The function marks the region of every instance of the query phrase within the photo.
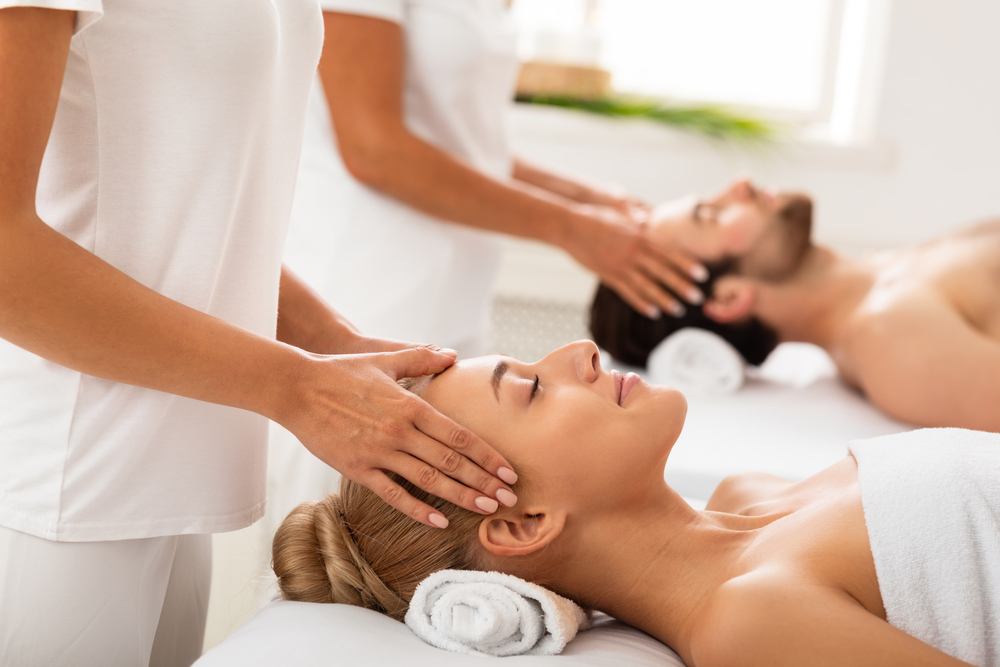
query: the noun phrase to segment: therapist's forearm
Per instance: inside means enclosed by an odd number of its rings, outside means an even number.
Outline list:
[[[377,142],[372,141],[354,154],[344,151],[345,162],[354,176],[366,184],[434,217],[477,228],[535,239],[561,246],[566,244],[581,216],[575,209],[577,204],[557,194],[527,183],[511,180],[502,181],[486,175],[412,134],[403,125],[384,132]]]
[[[277,340],[313,353],[329,355],[361,352],[356,348],[361,335],[357,329],[287,266],[282,266],[277,328]]]
[[[626,191],[618,186],[602,184],[580,177],[557,172],[520,157],[514,159],[513,175],[515,179],[549,191],[571,200],[582,203],[600,205],[623,206],[627,203],[639,205],[638,201],[628,195]]]
[[[32,213],[19,215],[7,209],[0,211],[0,335],[0,337],[53,362],[92,376],[253,411],[278,420],[285,407],[280,401],[295,394],[296,370],[301,371],[309,356],[289,346],[258,335],[170,299],[146,287],[47,226]]]

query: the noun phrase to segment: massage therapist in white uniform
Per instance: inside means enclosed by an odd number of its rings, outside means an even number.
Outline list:
[[[511,155],[505,120],[518,71],[514,31],[505,0],[321,0],[327,34],[317,84],[311,99],[302,162],[293,211],[286,261],[364,332],[404,340],[426,340],[458,350],[462,357],[485,354],[489,295],[499,257],[499,232],[545,241],[563,248],[643,313],[673,312],[684,306],[656,283],[657,279],[695,302],[701,297],[690,278],[702,275],[697,261],[669,248],[653,248],[644,235],[642,207],[618,189],[559,176]]]
[[[286,262],[365,333],[394,339],[428,341],[457,350],[462,357],[486,354],[489,296],[499,258],[500,232],[545,241],[565,249],[642,312],[679,314],[684,306],[656,281],[697,303],[702,295],[691,281],[707,275],[695,260],[672,248],[651,246],[641,221],[647,210],[620,189],[558,175],[511,155],[505,117],[513,95],[518,68],[513,27],[505,0],[321,0],[326,33],[318,77],[310,98],[300,170],[292,210]],[[272,429],[269,525],[275,529],[291,509],[302,502],[336,490],[337,475],[308,455],[285,430]]]
[[[200,653],[207,601],[211,533],[246,527],[263,514],[267,417],[283,425],[323,461],[373,489],[395,506],[426,525],[443,527],[447,520],[391,483],[383,471],[392,470],[481,514],[513,502],[514,471],[490,446],[397,386],[397,377],[438,372],[452,363],[454,352],[365,337],[281,264],[310,84],[320,55],[323,17],[313,0],[0,0],[0,665],[189,665]]]

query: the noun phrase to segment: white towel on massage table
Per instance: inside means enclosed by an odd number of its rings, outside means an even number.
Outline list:
[[[1000,667],[1000,434],[953,429],[927,429],[853,442],[849,447],[857,462],[862,501],[881,594],[889,623],[954,657],[981,667]]]
[[[725,394],[734,392],[742,386],[744,379],[745,362],[737,350],[719,335],[702,329],[689,327],[681,329],[668,336],[652,350],[647,361],[648,378],[652,383],[673,385],[685,391],[703,394]]]
[[[546,589],[513,576],[496,572],[442,570],[431,575],[417,586],[404,621],[423,640],[436,647],[456,652],[489,654],[494,656],[559,654],[580,629],[589,626],[588,616],[577,604]]]

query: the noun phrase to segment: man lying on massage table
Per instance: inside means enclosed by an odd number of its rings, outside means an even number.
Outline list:
[[[651,234],[678,244],[711,267],[712,278],[706,287],[707,301],[679,318],[649,319],[636,312],[602,285],[592,307],[591,327],[597,343],[623,362],[644,366],[651,348],[676,329],[691,326],[712,330],[731,342],[750,364],[760,365],[779,342],[796,341],[814,343],[828,351],[844,380],[862,391],[875,405],[893,417],[916,424],[1000,431],[1000,266],[1000,220],[969,227],[921,245],[878,253],[857,262],[811,242],[812,202],[808,196],[757,188],[746,180],[737,180],[718,196],[706,200],[692,197],[659,206],[651,216]]]

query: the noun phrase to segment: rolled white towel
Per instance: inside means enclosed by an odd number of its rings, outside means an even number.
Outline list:
[[[496,572],[442,570],[431,575],[417,586],[404,620],[414,633],[431,645],[454,652],[487,654],[495,656],[559,654],[579,630],[589,628],[590,618],[577,604],[542,587],[514,576]]]
[[[678,330],[661,341],[651,352],[647,363],[648,377],[651,382],[674,385],[683,390],[704,394],[733,393],[742,386],[744,380],[745,362],[737,350],[719,335],[703,329],[690,327]]]

